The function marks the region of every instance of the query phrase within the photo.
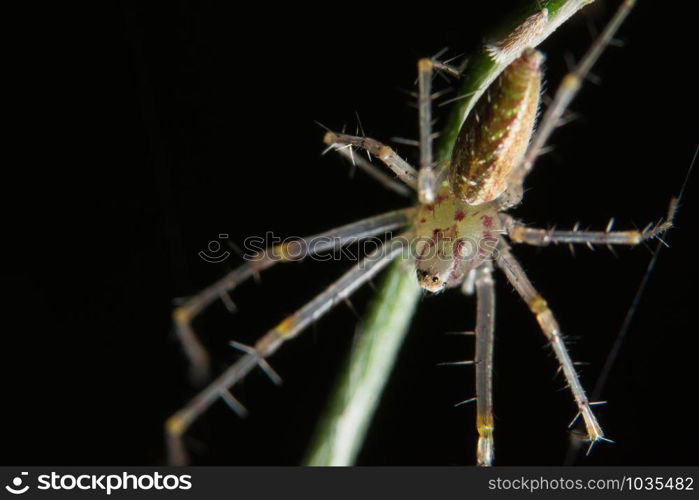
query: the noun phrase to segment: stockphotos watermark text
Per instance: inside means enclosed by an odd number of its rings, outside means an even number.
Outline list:
[[[54,472],[36,475],[33,482],[28,472],[24,471],[12,479],[5,487],[6,491],[15,495],[21,495],[33,489],[43,491],[72,491],[76,490],[102,492],[111,495],[113,491],[128,490],[137,491],[160,490],[164,491],[187,490],[192,489],[192,476],[188,474],[163,474],[159,472],[136,474],[124,472],[117,474],[61,474]]]

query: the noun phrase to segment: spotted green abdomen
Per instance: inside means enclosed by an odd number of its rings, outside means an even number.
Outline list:
[[[521,162],[532,135],[539,103],[543,55],[532,49],[528,49],[508,66],[481,97],[462,125],[452,153],[449,174],[449,182],[454,193],[459,199],[470,205],[480,205],[494,200],[506,190],[508,174]]]

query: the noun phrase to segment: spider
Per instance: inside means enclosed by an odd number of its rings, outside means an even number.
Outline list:
[[[280,262],[296,261],[362,239],[401,229],[405,231],[360,261],[315,298],[267,332],[252,346],[231,342],[245,354],[165,423],[171,460],[174,464],[187,461],[181,438],[193,421],[220,397],[239,415],[246,411],[228,390],[259,365],[275,382],[280,380],[266,359],[378,273],[404,252],[408,240],[419,286],[430,294],[457,287],[467,294],[475,294],[477,303],[475,371],[476,377],[477,464],[490,467],[494,459],[492,380],[495,301],[493,271],[498,267],[531,310],[556,357],[578,410],[575,420],[582,418],[590,445],[607,440],[581,384],[554,315],[511,252],[510,242],[544,247],[555,243],[597,245],[635,245],[658,236],[672,226],[673,203],[664,222],[640,230],[613,231],[611,222],[604,231],[554,230],[527,227],[506,212],[522,201],[524,179],[592,66],[634,4],[625,0],[583,58],[563,80],[534,133],[539,106],[543,55],[533,48],[540,40],[542,26],[549,22],[547,8],[532,15],[498,43],[488,47],[492,58],[502,63],[504,70],[487,85],[462,123],[448,160],[434,160],[431,125],[432,79],[435,70],[458,75],[459,70],[432,58],[418,60],[419,166],[415,169],[387,145],[370,138],[328,131],[323,139],[328,148],[353,157],[352,148],[362,149],[385,164],[396,176],[400,184],[362,159],[356,158],[357,163],[392,190],[417,192],[418,205],[371,217],[312,236],[281,244],[259,254],[176,308],[173,314],[177,332],[192,363],[193,374],[201,378],[206,371],[207,355],[194,336],[191,321],[207,306],[244,281]]]

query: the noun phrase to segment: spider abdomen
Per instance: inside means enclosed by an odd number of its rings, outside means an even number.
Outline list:
[[[528,49],[505,69],[479,100],[462,125],[453,150],[449,169],[449,182],[454,193],[461,200],[471,205],[480,205],[494,200],[506,190],[508,174],[522,159],[532,135],[539,103],[543,55],[532,49]]]

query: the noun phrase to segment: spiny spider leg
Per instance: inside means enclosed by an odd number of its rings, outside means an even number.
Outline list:
[[[605,231],[581,231],[576,228],[570,231],[526,227],[522,222],[502,213],[501,217],[510,239],[514,243],[522,243],[534,246],[546,246],[553,243],[600,245],[636,245],[644,241],[655,238],[672,227],[672,210],[672,206],[667,219],[656,225],[650,225],[642,231],[635,230],[611,231],[612,220]]]
[[[342,146],[337,146],[332,143],[329,147],[346,158],[359,168],[386,188],[403,196],[412,196],[413,190],[409,187],[393,179],[382,170],[377,167],[360,155],[355,156],[351,150],[352,145]]]
[[[376,157],[384,163],[387,167],[393,171],[400,180],[413,189],[417,189],[417,171],[408,163],[404,160],[391,148],[371,138],[348,135],[331,132],[327,132],[324,137],[324,143],[335,148],[340,148],[344,146],[354,146],[365,150]]]
[[[617,9],[616,13],[590,47],[587,52],[573,70],[566,75],[559,86],[552,101],[544,115],[524,157],[520,163],[510,174],[508,181],[510,193],[510,199],[516,202],[522,197],[524,179],[531,170],[537,157],[545,146],[553,131],[559,123],[560,119],[572,100],[578,93],[585,78],[606,47],[610,44],[613,37],[635,4],[635,0],[624,0]]]
[[[174,465],[187,463],[187,455],[182,442],[182,436],[194,421],[220,397],[226,399],[230,398],[229,390],[263,360],[269,357],[285,342],[295,337],[304,329],[318,320],[336,305],[342,302],[362,285],[372,278],[402,252],[409,237],[405,234],[392,239],[368,255],[317,296],[300,309],[286,318],[270,330],[251,347],[249,351],[198,394],[184,407],[171,416],[166,422],[165,427],[170,463]]]
[[[458,55],[456,58],[451,58],[450,60],[442,62],[433,58],[432,61],[434,69],[438,70],[451,76],[455,78],[459,78],[462,76],[463,68],[467,62],[467,60],[464,60],[459,67],[454,67],[448,63],[459,57]],[[435,58],[440,56],[438,54]]]
[[[418,196],[420,203],[425,204],[433,203],[435,198],[435,191],[438,186],[433,167],[432,132],[431,125],[432,118],[431,101],[431,89],[433,69],[433,61],[428,58],[418,60],[418,81],[419,93],[418,100],[419,128],[420,160],[418,176]]]
[[[173,318],[176,333],[189,360],[191,377],[194,381],[203,382],[208,374],[208,355],[198,340],[192,327],[192,320],[212,303],[232,290],[241,283],[280,262],[299,261],[306,257],[341,247],[355,241],[387,232],[405,226],[410,223],[414,215],[415,208],[406,208],[385,213],[332,229],[325,232],[280,244],[250,259],[192,297],[174,309]]]
[[[475,285],[477,304],[475,361],[476,365],[476,382],[477,428],[479,436],[477,448],[477,465],[482,466],[492,466],[494,454],[494,440],[493,435],[494,429],[492,383],[494,336],[495,299],[494,284],[492,273],[492,264],[489,260],[475,270]]]
[[[496,251],[496,261],[498,266],[505,274],[512,285],[529,307],[536,317],[541,329],[554,351],[576,403],[579,413],[582,417],[586,427],[588,440],[594,443],[599,440],[605,440],[603,431],[592,411],[590,403],[580,382],[572,361],[564,344],[559,326],[545,300],[533,286],[518,262],[511,253],[508,244],[501,238]]]

